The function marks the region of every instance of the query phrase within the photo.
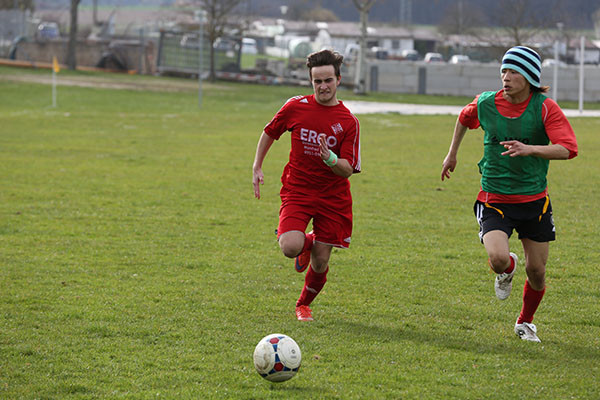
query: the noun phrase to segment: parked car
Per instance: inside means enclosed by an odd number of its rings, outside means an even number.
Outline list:
[[[388,59],[389,55],[389,53],[387,49],[380,47],[373,47],[368,50],[368,55],[377,59]]]
[[[180,46],[182,47],[199,49],[199,35],[197,34],[184,34],[181,39],[180,42]]]
[[[215,41],[213,45],[213,48],[218,51],[229,52],[237,52],[239,49],[239,42],[236,41],[232,39],[222,37],[218,37]]]
[[[449,63],[452,64],[461,64],[468,63],[471,61],[468,55],[454,55],[450,58]]]
[[[545,59],[542,63],[542,67],[549,67],[558,64],[559,67],[566,67],[567,65],[566,63],[560,60],[558,60],[558,61],[552,58],[548,58],[550,59]]]
[[[360,51],[360,47],[358,44],[352,43],[346,46],[344,53],[344,62],[347,63],[351,63],[355,62],[357,58]]]
[[[41,22],[37,28],[36,37],[39,39],[51,39],[58,38],[60,35],[58,24],[55,22]]]
[[[258,53],[258,49],[256,40],[252,38],[243,38],[242,41],[242,45],[241,50],[243,54],[256,54]]]
[[[406,49],[401,51],[401,58],[402,60],[411,61],[415,61],[419,60],[419,54],[416,50],[410,49]]]
[[[429,52],[425,54],[424,61],[427,63],[433,63],[440,62],[444,62],[444,58],[443,57],[440,53],[433,52]]]

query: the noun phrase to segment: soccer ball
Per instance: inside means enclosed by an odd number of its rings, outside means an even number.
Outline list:
[[[262,377],[270,381],[276,382],[280,382],[288,380],[295,376],[300,367],[301,361],[301,352],[299,347],[293,339],[283,334],[272,334],[266,336],[260,340],[255,349],[253,356],[255,368]]]

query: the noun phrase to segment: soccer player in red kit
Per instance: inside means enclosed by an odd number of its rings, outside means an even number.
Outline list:
[[[280,247],[286,257],[295,258],[295,267],[298,272],[307,271],[304,285],[296,305],[296,316],[299,321],[313,321],[312,310],[308,307],[325,285],[332,247],[349,248],[352,230],[352,199],[348,177],[361,171],[359,121],[337,98],[336,92],[341,80],[340,68],[344,58],[340,55],[327,49],[308,55],[307,64],[314,94],[306,96],[297,96],[289,99],[265,127],[258,142],[253,168],[253,184],[255,197],[260,199],[260,184],[264,183],[262,163],[271,145],[287,131],[291,132],[291,147],[289,159],[281,177],[282,187],[280,191],[281,203],[277,233]],[[312,232],[305,233],[311,218],[313,226]]]

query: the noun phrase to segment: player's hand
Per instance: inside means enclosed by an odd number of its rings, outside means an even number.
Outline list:
[[[323,160],[327,160],[328,159],[330,154],[330,150],[327,145],[325,137],[325,135],[321,135],[318,139],[319,140],[320,150],[320,155]]]
[[[264,176],[261,168],[253,168],[253,180],[254,194],[257,199],[260,199],[260,185],[264,185]]]
[[[504,146],[508,150],[500,154],[503,155],[508,155],[512,157],[521,156],[526,156],[531,155],[532,151],[530,146],[515,140],[508,141],[503,141],[499,143]]]
[[[450,179],[450,172],[454,172],[454,170],[457,164],[457,159],[451,155],[447,155],[443,162],[441,176],[441,180],[444,181],[444,179]]]

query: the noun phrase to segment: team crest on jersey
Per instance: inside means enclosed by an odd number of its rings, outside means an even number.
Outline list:
[[[343,131],[343,129],[340,123],[336,123],[330,127],[332,128],[334,134],[336,135],[342,133]]]

